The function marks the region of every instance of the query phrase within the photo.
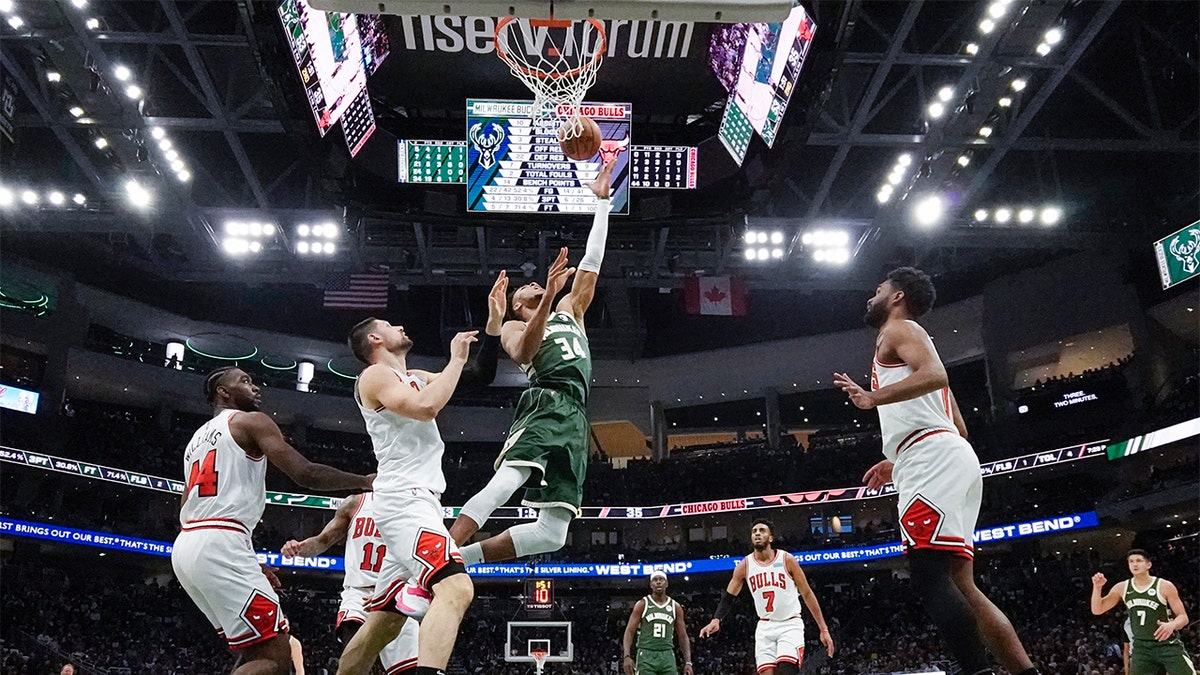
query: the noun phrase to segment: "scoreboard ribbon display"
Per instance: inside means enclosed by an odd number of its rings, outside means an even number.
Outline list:
[[[595,198],[588,185],[599,173],[604,157],[615,157],[617,162],[613,172],[611,213],[628,214],[629,160],[631,106],[627,103],[582,103],[582,114],[596,121],[601,130],[602,144],[599,153],[586,161],[574,161],[563,156],[557,137],[558,123],[535,124],[530,116],[531,102],[467,99],[467,169],[468,211],[523,213],[593,213]]]

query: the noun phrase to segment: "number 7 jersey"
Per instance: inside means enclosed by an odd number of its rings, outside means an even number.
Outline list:
[[[789,553],[776,549],[774,558],[766,563],[759,563],[752,554],[747,556],[746,582],[751,593],[760,620],[780,621],[800,616],[801,606],[798,590],[794,580],[787,569],[786,562]]]
[[[571,314],[564,312],[554,312],[547,320],[542,342],[531,363],[521,366],[530,380],[530,386],[551,389],[564,393],[585,406],[590,388],[592,364],[588,339],[582,328]]]
[[[184,490],[185,501],[180,511],[180,520],[184,531],[201,523],[208,527],[219,527],[223,521],[227,525],[240,524],[249,534],[262,517],[266,501],[265,478],[267,461],[265,456],[252,457],[233,438],[228,424],[241,411],[224,409],[196,431],[186,447],[183,466],[186,483]]]

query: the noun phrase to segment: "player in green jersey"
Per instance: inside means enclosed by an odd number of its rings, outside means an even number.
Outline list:
[[[549,270],[545,288],[533,282],[514,290],[509,307],[514,318],[502,326],[501,345],[530,378],[530,385],[518,402],[514,422],[495,465],[496,473],[487,486],[467,502],[450,530],[466,565],[498,561],[559,550],[565,542],[571,520],[579,515],[589,447],[589,430],[586,407],[591,378],[591,356],[583,318],[592,301],[607,238],[609,199],[615,158],[605,164],[590,187],[596,198],[595,217],[578,270],[568,265],[567,250],[564,246]],[[499,506],[521,487],[525,487],[523,505],[539,509],[536,522],[519,524],[491,538],[463,547]],[[571,276],[575,276],[569,293],[555,303],[555,299]]]
[[[1102,572],[1092,576],[1091,612],[1099,616],[1123,601],[1127,609],[1132,637],[1129,665],[1129,675],[1195,675],[1197,669],[1176,632],[1188,625],[1189,620],[1177,589],[1170,581],[1149,575],[1152,563],[1147,553],[1140,549],[1132,549],[1127,555],[1127,563],[1133,578],[1114,585],[1106,595],[1102,595],[1102,590],[1107,581]]]
[[[650,577],[651,594],[638,601],[632,610],[623,638],[623,672],[628,675],[678,675],[674,645],[677,637],[684,662],[684,675],[693,675],[691,659],[691,646],[687,633],[683,606],[666,595],[668,584],[667,575],[661,571],[654,571]],[[636,660],[632,652],[635,636],[637,648]]]

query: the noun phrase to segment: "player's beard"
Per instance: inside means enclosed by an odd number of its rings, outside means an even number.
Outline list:
[[[881,303],[869,303],[867,311],[863,318],[864,323],[870,327],[878,329],[882,327],[887,320],[888,316],[885,306]]]

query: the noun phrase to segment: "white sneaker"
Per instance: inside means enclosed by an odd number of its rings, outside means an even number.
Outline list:
[[[406,581],[396,599],[396,606],[401,613],[418,621],[422,620],[430,608],[432,597],[429,591],[414,585]]]

